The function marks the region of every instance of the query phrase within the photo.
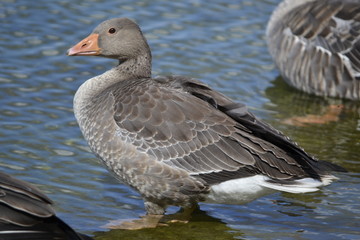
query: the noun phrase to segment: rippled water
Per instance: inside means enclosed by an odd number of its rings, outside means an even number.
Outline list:
[[[189,3],[163,0],[135,1],[103,1],[99,0],[83,1],[57,0],[2,0],[0,4],[0,67],[0,170],[37,185],[55,201],[58,215],[80,232],[95,234],[97,239],[202,239],[319,239],[357,239],[360,235],[360,150],[360,104],[331,99],[327,100],[300,93],[286,86],[278,77],[278,73],[267,51],[264,35],[265,26],[272,11],[279,0],[229,1],[193,1]],[[309,152],[320,158],[345,166],[351,172],[339,175],[340,180],[316,193],[298,195],[276,193],[242,206],[203,204],[189,224],[175,224],[168,227],[139,231],[109,231],[100,227],[111,220],[137,217],[144,214],[143,204],[138,194],[115,180],[93,156],[81,135],[72,112],[72,98],[77,88],[83,81],[108,69],[117,63],[111,60],[89,57],[69,57],[65,55],[67,49],[89,34],[93,27],[103,20],[120,16],[134,18],[142,26],[153,52],[154,74],[178,74],[196,77],[235,99],[248,105],[253,112],[290,136]],[[330,122],[322,124],[287,124],[290,118],[312,114],[327,114],[330,105],[343,105],[343,109]]]

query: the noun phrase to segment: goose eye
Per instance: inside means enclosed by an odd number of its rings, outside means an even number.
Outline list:
[[[108,33],[113,34],[117,31],[116,30],[115,28],[110,28],[108,31]]]

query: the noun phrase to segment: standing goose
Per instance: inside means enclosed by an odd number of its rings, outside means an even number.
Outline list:
[[[168,205],[174,205],[189,209],[199,201],[222,203],[245,203],[274,190],[299,193],[316,191],[319,187],[329,184],[334,177],[327,172],[331,170],[341,170],[341,168],[330,163],[318,161],[305,152],[291,140],[250,113],[243,104],[237,103],[202,83],[191,78],[179,76],[171,76],[152,78],[151,73],[151,52],[146,40],[137,24],[126,18],[116,18],[104,22],[97,26],[89,36],[67,51],[69,56],[99,56],[117,59],[120,64],[110,70],[83,83],[77,91],[74,100],[74,112],[81,130],[91,149],[120,180],[137,190],[144,199],[147,215],[163,215]]]
[[[360,4],[359,0],[284,0],[273,13],[268,24],[266,33],[269,50],[282,76],[288,84],[298,89],[314,95],[344,98],[355,100],[360,100]]]

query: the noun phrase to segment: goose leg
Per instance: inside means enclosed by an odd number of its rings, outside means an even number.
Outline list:
[[[199,205],[197,204],[195,204],[190,207],[186,208],[181,208],[178,212],[173,214],[165,215],[163,217],[160,221],[162,223],[188,223],[190,220],[192,215],[195,210],[199,209]]]

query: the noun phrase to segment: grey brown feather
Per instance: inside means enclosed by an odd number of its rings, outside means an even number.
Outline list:
[[[269,50],[275,62],[286,82],[292,86],[308,93],[323,96],[337,97],[358,100],[360,99],[360,2],[357,0],[284,0],[273,13],[267,27],[267,39]]]

